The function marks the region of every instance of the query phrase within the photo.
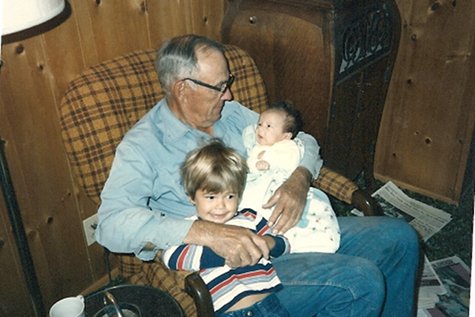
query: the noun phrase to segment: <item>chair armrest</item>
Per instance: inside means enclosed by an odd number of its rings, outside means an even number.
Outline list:
[[[186,276],[185,281],[185,290],[193,299],[196,306],[197,312],[197,317],[214,317],[214,309],[211,296],[208,289],[206,285],[202,279],[196,271]]]
[[[320,189],[335,198],[355,207],[363,212],[365,216],[381,215],[379,206],[375,200],[365,191],[359,188],[353,181],[325,166],[321,168],[318,178],[314,181],[312,185]]]
[[[317,179],[314,181],[312,185],[320,189],[326,193],[348,204],[352,204],[353,197],[353,193],[359,189],[357,185],[352,181],[344,176],[332,170],[327,167],[323,166],[321,169]]]

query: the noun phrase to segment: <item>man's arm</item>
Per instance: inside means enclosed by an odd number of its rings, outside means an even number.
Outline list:
[[[215,253],[212,249],[200,245],[190,244],[182,244],[182,245],[169,248],[163,251],[161,258],[167,267],[174,270],[198,270],[223,266],[227,262],[224,258]],[[290,248],[288,241],[284,236],[275,236],[270,234],[261,235],[270,250],[269,256],[274,257],[278,257],[289,252]]]
[[[285,182],[280,186],[263,207],[268,208],[274,207],[273,213],[269,219],[269,225],[273,227],[273,232],[279,234],[284,233],[291,228],[296,225],[301,218],[306,201],[307,193],[311,184],[312,177],[309,171],[305,167],[299,166]]]
[[[248,229],[232,225],[218,224],[202,220],[198,220],[194,222],[184,240],[185,244],[196,244],[206,246],[210,248],[220,256],[224,258],[228,266],[235,267],[241,267],[255,264],[263,257],[268,259],[270,252],[266,242],[263,237],[259,236]]]
[[[121,144],[117,149],[109,177],[101,194],[101,204],[98,211],[99,221],[96,236],[98,242],[113,252],[126,253],[133,253],[142,260],[152,260],[160,249],[164,249],[172,245],[180,245],[193,222],[192,220],[187,220],[164,213],[157,210],[152,210],[149,206],[149,200],[154,195],[153,188],[157,173],[147,162],[139,151],[127,142]]]
[[[302,132],[298,132],[300,133],[295,137],[302,142],[304,147],[304,151],[303,156],[300,162],[300,166],[304,167],[310,172],[312,179],[316,179],[318,175],[323,164],[323,161],[320,155],[320,147],[316,139],[312,135]]]

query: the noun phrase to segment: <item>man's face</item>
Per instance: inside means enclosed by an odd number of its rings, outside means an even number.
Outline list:
[[[180,108],[184,121],[194,127],[208,133],[212,133],[212,127],[220,118],[225,101],[233,99],[229,87],[222,92],[200,85],[198,82],[204,83],[216,87],[224,87],[230,76],[225,57],[219,51],[213,50],[200,50],[197,52],[198,64],[198,70],[193,76],[193,78],[184,80],[186,86],[184,92],[185,96],[184,101],[180,103]]]
[[[285,123],[285,119],[284,114],[280,111],[271,110],[267,110],[260,115],[258,123],[256,130],[256,138],[257,142],[261,145],[272,145],[279,141],[291,138],[291,133],[284,131]]]

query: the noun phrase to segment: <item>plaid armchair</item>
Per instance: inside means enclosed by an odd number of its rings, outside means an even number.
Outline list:
[[[80,186],[91,200],[97,205],[100,199],[100,193],[109,173],[116,147],[128,129],[164,96],[161,90],[153,63],[156,55],[156,50],[143,50],[130,53],[101,63],[86,70],[70,83],[60,105],[60,120],[63,139],[70,164]],[[188,316],[212,316],[213,312],[209,294],[199,276],[195,274],[184,274],[170,271],[158,260],[151,262],[143,262],[130,255],[119,255],[120,259],[119,270],[120,274],[131,283],[146,284],[164,289],[177,299]],[[268,102],[264,83],[251,57],[240,48],[228,45],[225,53],[229,63],[230,71],[236,78],[232,88],[234,98],[255,111],[259,112],[266,108]],[[369,215],[375,212],[373,201],[351,181],[327,168],[323,167],[318,178],[313,185],[320,188],[330,195],[349,204],[353,204]]]

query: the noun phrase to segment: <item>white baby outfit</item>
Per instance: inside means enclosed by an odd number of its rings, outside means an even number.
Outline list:
[[[298,166],[303,153],[303,146],[298,139],[280,141],[271,146],[256,145],[255,126],[248,126],[243,133],[243,138],[248,154],[249,172],[246,185],[239,208],[251,208],[260,213],[264,218],[269,219],[273,209],[265,209],[261,207]],[[317,188],[311,187],[307,195],[307,200],[301,220],[295,227],[287,231],[284,235],[289,241],[291,248],[291,253],[308,252],[317,252],[334,253],[340,246],[340,232],[338,222],[327,195]],[[260,159],[267,161],[270,165],[269,170],[259,171],[256,167],[257,157],[261,151],[265,151]]]

